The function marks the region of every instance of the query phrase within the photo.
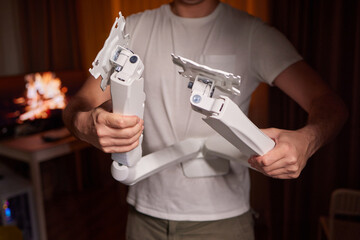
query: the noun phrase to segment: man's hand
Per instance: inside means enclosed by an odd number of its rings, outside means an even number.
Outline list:
[[[347,108],[343,102],[320,77],[314,70],[303,61],[300,61],[290,66],[277,76],[274,81],[274,85],[280,88],[285,93],[298,103],[308,114],[308,120],[306,125],[301,129],[294,131],[284,130],[272,128],[263,130],[270,138],[274,139],[276,144],[274,148],[263,156],[254,156],[249,159],[250,165],[266,175],[271,177],[284,179],[297,178],[311,156],[316,151],[322,146],[334,138],[340,130],[348,116]]]
[[[253,156],[248,161],[252,167],[266,175],[274,178],[287,179],[297,178],[306,164],[308,159],[312,154],[314,152],[311,146],[311,140],[304,128],[296,131],[292,131],[273,128],[269,129],[265,129],[262,131],[275,141],[276,144],[274,148],[263,156]]]
[[[136,116],[126,116],[119,114],[110,112],[111,110],[111,100],[109,100],[88,112],[79,113],[77,124],[75,123],[82,132],[79,136],[82,140],[86,141],[103,151],[107,153],[118,153],[127,152],[135,148],[139,143],[139,138],[143,130],[143,120]]]

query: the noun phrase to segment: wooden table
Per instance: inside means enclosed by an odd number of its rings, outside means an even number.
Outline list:
[[[47,239],[45,214],[43,200],[42,185],[41,178],[40,163],[46,161],[68,154],[75,153],[75,162],[78,174],[78,187],[82,186],[81,179],[81,167],[80,150],[90,146],[90,145],[75,138],[73,136],[67,135],[65,129],[56,130],[65,136],[65,137],[52,142],[44,142],[42,135],[57,133],[56,131],[48,131],[37,134],[0,141],[0,155],[2,155],[17,160],[28,163],[30,168],[30,175],[34,193],[34,197],[36,210],[36,214],[38,222],[40,239],[45,240]]]

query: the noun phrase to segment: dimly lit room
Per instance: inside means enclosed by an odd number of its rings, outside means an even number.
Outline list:
[[[173,0],[0,0],[0,205],[0,240],[26,240],[179,239],[336,240],[360,239],[360,0]],[[117,86],[124,86],[128,79],[142,84],[140,96],[126,84],[126,100],[132,103],[117,106]],[[268,151],[253,150],[253,140],[261,137],[272,144]],[[232,112],[227,121],[220,119],[230,103],[235,105],[238,112]],[[115,173],[126,167],[126,178],[143,176],[126,183]],[[132,153],[139,148],[138,162],[126,164]],[[111,118],[125,110],[138,117]],[[211,100],[211,111],[205,110],[199,101]],[[219,136],[222,140],[208,141],[210,131]],[[166,234],[166,239],[146,231]],[[206,88],[207,98],[197,93]],[[251,229],[252,235],[247,235],[245,225]],[[120,64],[123,58],[133,65]],[[227,237],[214,230],[220,227]],[[238,24],[243,18],[252,23]],[[116,130],[118,135],[109,137],[110,132]],[[122,146],[108,147],[116,141]],[[242,146],[252,150],[243,154]],[[254,78],[261,79],[255,84],[249,80]],[[160,80],[152,83],[152,75]],[[235,131],[233,121],[241,129]],[[280,38],[278,45],[269,46]],[[129,65],[133,75],[127,75]],[[156,224],[164,225],[159,231]],[[169,24],[171,31],[164,32]]]

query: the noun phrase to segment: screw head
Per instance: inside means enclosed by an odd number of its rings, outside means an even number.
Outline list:
[[[192,102],[196,104],[201,102],[201,96],[197,94],[192,97]]]

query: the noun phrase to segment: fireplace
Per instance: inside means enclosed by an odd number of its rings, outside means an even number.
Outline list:
[[[81,71],[67,71],[65,72],[46,72],[29,74],[16,76],[0,77],[2,86],[0,90],[0,139],[18,136],[22,136],[62,127],[63,125],[61,114],[66,103],[76,92],[79,89],[86,78],[86,74]]]

